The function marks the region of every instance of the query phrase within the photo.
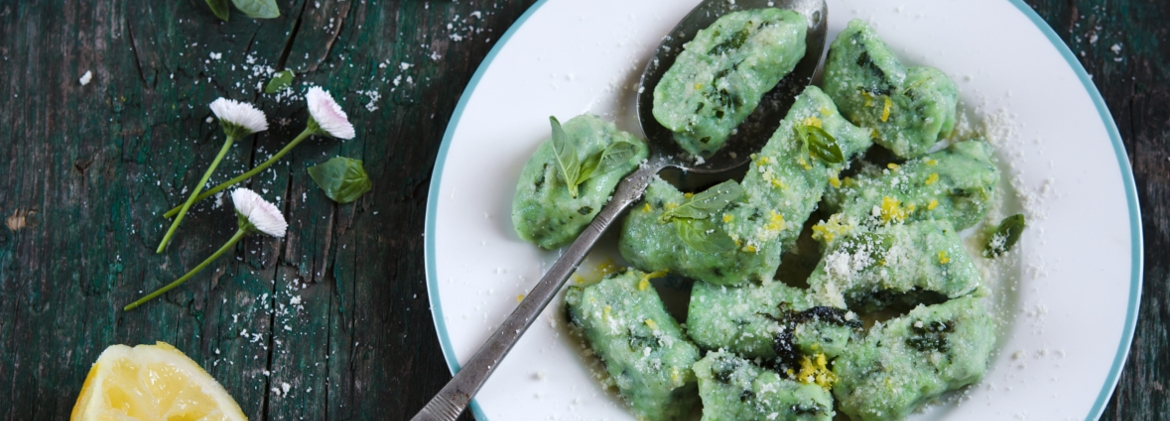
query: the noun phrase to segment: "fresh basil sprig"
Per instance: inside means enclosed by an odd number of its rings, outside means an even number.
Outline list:
[[[578,177],[578,184],[582,183],[594,175],[599,175],[614,171],[618,169],[629,161],[637,154],[638,150],[636,145],[632,143],[624,141],[617,141],[606,148],[602,151],[591,156],[583,162],[581,171]]]
[[[352,159],[344,157],[335,157],[324,163],[308,168],[309,175],[331,200],[343,204],[352,202],[373,188],[372,184],[364,168],[361,160]]]
[[[679,237],[689,246],[698,251],[706,253],[719,253],[734,250],[737,246],[726,231],[718,224],[705,219],[697,219],[681,218],[674,220],[673,224]]]
[[[983,252],[984,257],[992,258],[997,257],[1009,251],[1018,241],[1026,225],[1024,214],[1017,214],[1004,218],[989,239],[987,244]]]
[[[692,196],[690,200],[678,206],[663,213],[659,218],[659,223],[666,223],[678,218],[697,219],[705,219],[721,210],[744,194],[742,187],[734,180],[728,180]]]
[[[577,187],[579,183],[577,181],[581,171],[581,167],[576,146],[568,137],[558,120],[554,117],[550,116],[550,122],[552,127],[551,144],[553,150],[553,154],[556,160],[562,176],[568,187],[571,197],[576,198],[578,194]]]
[[[844,163],[845,159],[842,151],[835,138],[820,127],[809,125],[800,125],[794,129],[800,140],[813,156],[827,163],[836,164]]]
[[[275,73],[265,88],[265,94],[273,94],[291,86],[295,74],[291,69],[287,69]]]
[[[604,149],[588,157],[583,161],[579,161],[579,146],[569,138],[556,118],[550,116],[552,131],[551,145],[562,177],[568,187],[571,197],[576,198],[579,194],[578,187],[593,176],[615,171],[625,164],[637,154],[638,150],[637,145],[626,141],[616,141]]]

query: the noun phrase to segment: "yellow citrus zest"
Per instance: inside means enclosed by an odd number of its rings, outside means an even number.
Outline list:
[[[654,320],[650,319],[645,319],[644,323],[652,330],[657,331],[655,330],[659,330],[659,328],[657,324]]]
[[[793,375],[791,368],[788,372],[789,376],[794,378],[798,382],[806,384],[816,384],[820,386],[825,390],[829,390],[838,379],[836,375],[827,367],[827,357],[822,353],[817,353],[813,359],[803,355],[800,363],[801,367],[799,373]]]
[[[886,195],[883,199],[880,209],[880,216],[883,222],[887,223],[892,222],[901,222],[905,220],[908,214],[907,210],[902,207],[900,201]]]
[[[665,276],[669,271],[665,269],[661,270],[643,274],[640,278],[638,285],[638,289],[641,291],[645,289],[650,286],[650,280],[653,279]]]
[[[841,222],[841,214],[833,214],[828,220],[820,222],[812,227],[813,233],[811,238],[827,243],[832,241],[838,236],[842,236],[848,233],[851,229],[850,224]]]

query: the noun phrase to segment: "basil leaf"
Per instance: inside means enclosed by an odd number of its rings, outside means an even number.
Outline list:
[[[295,73],[291,70],[286,69],[282,71],[274,73],[272,78],[266,86],[265,91],[266,94],[273,94],[291,86]]]
[[[845,159],[842,151],[836,142],[835,138],[819,127],[807,125],[797,126],[795,130],[801,141],[805,143],[811,151],[812,155],[827,163],[837,164],[844,163]]]
[[[983,253],[984,257],[995,258],[1009,251],[1018,241],[1026,225],[1025,217],[1021,213],[1004,218],[989,239]]]
[[[552,128],[551,145],[559,167],[564,180],[568,186],[571,197],[576,198],[578,194],[577,187],[579,184],[579,177],[581,173],[581,167],[578,156],[576,145],[568,139],[568,135],[564,131],[558,120],[554,117],[550,116],[550,120]]]
[[[636,155],[638,151],[637,145],[624,141],[619,141],[612,144],[604,150],[596,171],[599,175],[614,171],[620,168]]]
[[[228,4],[228,0],[205,0],[207,4],[215,15],[222,20],[226,22],[229,21],[230,14],[230,10]]]
[[[372,184],[364,168],[361,160],[352,159],[344,157],[335,157],[324,163],[308,168],[309,175],[331,200],[343,204],[352,202],[373,188]]]
[[[268,19],[275,18],[280,16],[279,9],[274,0],[231,0],[236,8],[251,18],[258,19]]]
[[[704,219],[676,219],[673,223],[679,236],[687,245],[696,250],[705,253],[720,253],[734,250],[737,246],[727,233],[717,224]]]
[[[621,141],[612,144],[602,151],[592,155],[582,162],[579,176],[576,184],[580,185],[596,174],[603,174],[614,171],[618,169],[629,161],[637,152],[637,146],[629,142]]]
[[[693,196],[689,201],[663,213],[658,219],[662,224],[676,218],[704,219],[721,210],[744,194],[742,187],[734,180],[728,180]]]
[[[582,184],[587,180],[595,173],[601,161],[605,151],[600,151],[592,155],[582,162],[580,172],[576,181],[577,186],[578,185]]]

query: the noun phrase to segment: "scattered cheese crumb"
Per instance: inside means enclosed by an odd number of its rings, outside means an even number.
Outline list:
[[[82,86],[88,85],[92,79],[92,72],[88,70],[80,77],[79,81]]]

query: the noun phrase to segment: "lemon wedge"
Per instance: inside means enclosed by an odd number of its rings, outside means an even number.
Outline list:
[[[158,342],[154,345],[139,345],[132,348],[124,345],[111,345],[101,354],[89,372],[71,415],[71,421],[106,420],[156,420],[179,421],[212,420],[246,421],[246,417],[233,399],[222,386],[196,363],[176,348],[164,342]]]

